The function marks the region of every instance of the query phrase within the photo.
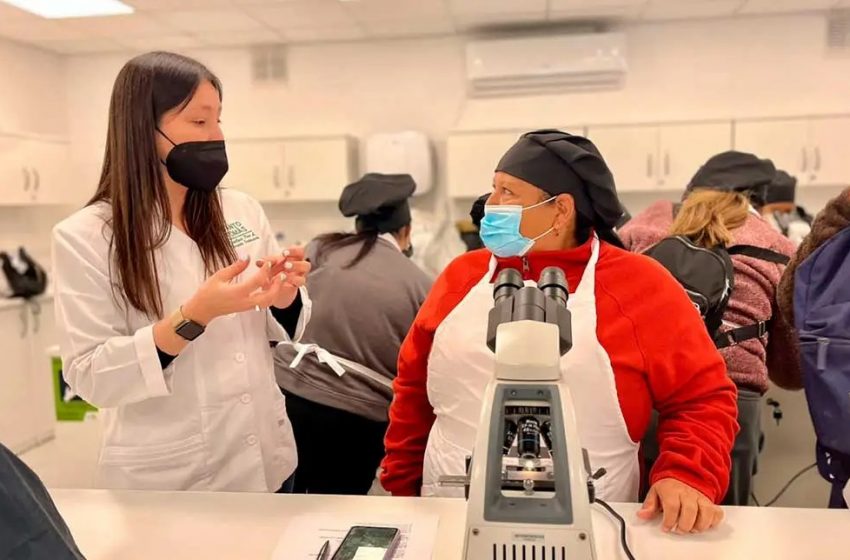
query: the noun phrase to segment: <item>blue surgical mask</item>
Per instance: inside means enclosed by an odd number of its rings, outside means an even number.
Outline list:
[[[524,208],[518,205],[485,205],[485,214],[481,222],[480,231],[480,237],[485,246],[495,255],[502,258],[513,257],[522,257],[531,249],[536,241],[552,232],[554,228],[548,230],[534,239],[527,238],[521,234],[520,229],[523,212],[545,204],[557,197],[553,197],[540,203]]]

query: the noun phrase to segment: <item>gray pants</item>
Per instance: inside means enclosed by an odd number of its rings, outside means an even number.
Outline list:
[[[731,457],[731,467],[729,489],[722,503],[726,505],[748,505],[753,485],[753,476],[757,470],[757,460],[761,447],[761,394],[739,388],[738,395],[738,420],[740,430],[734,442]],[[651,469],[658,456],[659,450],[656,436],[658,416],[657,412],[653,411],[649,426],[642,442],[642,447],[644,458],[644,476],[648,478]]]

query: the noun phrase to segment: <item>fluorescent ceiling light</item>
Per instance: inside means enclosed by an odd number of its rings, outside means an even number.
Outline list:
[[[104,16],[134,13],[134,8],[117,0],[0,0],[6,3],[45,18],[63,18]]]

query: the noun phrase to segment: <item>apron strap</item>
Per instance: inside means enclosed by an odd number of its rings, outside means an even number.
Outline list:
[[[291,369],[297,369],[303,359],[309,354],[315,354],[318,362],[328,366],[332,370],[340,377],[344,376],[349,370],[357,373],[385,387],[392,388],[392,381],[374,370],[361,364],[335,355],[316,344],[288,343],[283,343],[290,345],[297,353],[296,357],[290,364]]]

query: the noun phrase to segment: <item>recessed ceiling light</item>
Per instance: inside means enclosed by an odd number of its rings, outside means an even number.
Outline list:
[[[129,14],[135,12],[132,7],[117,0],[0,0],[6,3],[42,17],[51,19],[81,17],[104,16],[124,14]]]

